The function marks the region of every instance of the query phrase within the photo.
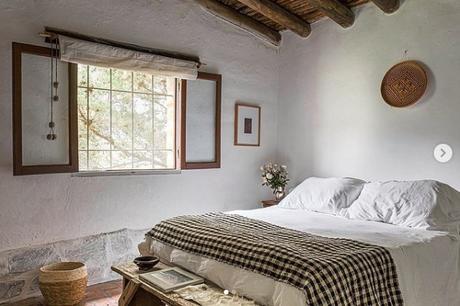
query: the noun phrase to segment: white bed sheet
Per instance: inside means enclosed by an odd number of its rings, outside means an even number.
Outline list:
[[[382,246],[388,248],[396,264],[399,281],[405,304],[411,306],[449,306],[460,305],[460,284],[459,280],[460,264],[459,258],[460,246],[459,241],[443,232],[430,231],[414,229],[376,222],[352,220],[341,217],[307,211],[286,209],[275,207],[261,209],[233,211],[227,213],[237,214],[292,229],[328,237],[347,238]],[[214,282],[221,287],[253,299],[257,302],[264,305],[287,306],[306,305],[305,296],[301,291],[289,285],[275,281],[267,277],[206,258],[175,249],[161,243],[147,240],[143,246],[149,252],[159,256],[164,260],[183,267]]]

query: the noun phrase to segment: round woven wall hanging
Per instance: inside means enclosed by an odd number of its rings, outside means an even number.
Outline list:
[[[381,89],[381,93],[384,100],[390,105],[396,107],[406,107],[415,103],[422,97],[426,90],[428,81],[426,72],[420,64],[414,61],[406,61],[393,66],[386,74],[382,82]]]

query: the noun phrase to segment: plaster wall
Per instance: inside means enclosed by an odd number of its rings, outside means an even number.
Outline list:
[[[285,33],[280,58],[279,127],[278,146],[281,160],[286,161],[291,171],[292,183],[296,184],[308,176],[351,176],[369,180],[414,179],[435,179],[448,183],[459,190],[460,144],[459,131],[460,97],[460,55],[460,2],[455,0],[432,1],[428,0],[404,0],[398,12],[388,16],[371,3],[356,9],[356,23],[349,29],[343,29],[336,24],[327,20],[314,24],[311,36],[305,41],[289,33]],[[384,102],[380,94],[380,84],[386,71],[395,64],[405,60],[418,60],[426,66],[429,76],[429,87],[423,99],[415,105],[404,109],[392,108]],[[446,164],[440,164],[433,157],[433,148],[440,143],[448,143],[454,150],[453,160]]]
[[[6,250],[87,236],[93,234],[109,232],[123,228],[140,229],[149,228],[162,219],[175,215],[257,207],[260,199],[268,196],[268,192],[260,186],[259,167],[265,160],[276,158],[278,66],[276,51],[243,32],[219,20],[205,12],[191,0],[102,0],[98,1],[84,0],[75,1],[55,0],[6,0],[0,2],[0,216],[0,250]],[[222,113],[222,168],[210,170],[192,170],[173,175],[107,177],[72,177],[68,174],[14,177],[12,173],[12,110],[11,45],[13,41],[43,45],[43,41],[38,35],[45,25],[140,45],[198,55],[205,64],[203,71],[223,74]],[[233,147],[233,110],[236,100],[262,105],[262,141],[260,148]]]

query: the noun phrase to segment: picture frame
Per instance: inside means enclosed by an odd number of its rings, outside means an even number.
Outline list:
[[[250,104],[238,102],[235,105],[234,140],[234,146],[260,146],[261,113],[261,107],[257,105]]]
[[[177,289],[191,285],[196,285],[204,282],[204,279],[198,276],[183,270],[177,267],[172,267],[148,273],[141,274],[140,279],[153,286],[167,293]]]

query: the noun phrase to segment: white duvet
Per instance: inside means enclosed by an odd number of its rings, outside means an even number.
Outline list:
[[[441,306],[460,305],[460,284],[459,280],[460,264],[459,258],[460,246],[459,241],[442,232],[414,229],[382,223],[368,221],[352,220],[341,217],[325,214],[301,210],[284,209],[277,207],[260,209],[228,212],[263,221],[288,228],[327,237],[347,238],[382,246],[388,248],[396,264],[400,286],[405,304],[411,306]],[[221,287],[248,297],[263,305],[291,306],[300,305],[306,305],[305,295],[298,289],[283,283],[277,282],[264,276],[209,259],[184,252],[156,242],[147,240],[144,244],[143,248],[167,261],[183,267],[215,283]]]

